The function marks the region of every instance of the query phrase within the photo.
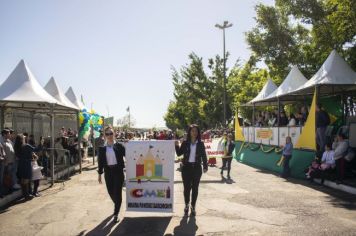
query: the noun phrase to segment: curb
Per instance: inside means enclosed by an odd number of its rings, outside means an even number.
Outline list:
[[[355,195],[356,195],[356,188],[348,186],[348,185],[341,184],[337,184],[334,182],[327,180],[325,180],[323,184],[324,185],[331,188],[345,192]],[[313,181],[317,183],[321,184],[321,179],[314,179]]]

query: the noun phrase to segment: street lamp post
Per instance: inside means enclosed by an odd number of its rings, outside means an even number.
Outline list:
[[[223,63],[224,77],[223,84],[224,88],[223,95],[223,105],[224,111],[223,109],[224,121],[224,126],[225,128],[227,124],[226,119],[226,105],[227,107],[226,100],[226,59],[225,42],[225,29],[231,27],[232,27],[232,23],[227,22],[229,21],[224,21],[223,25],[216,24],[215,27],[216,27],[223,30]]]

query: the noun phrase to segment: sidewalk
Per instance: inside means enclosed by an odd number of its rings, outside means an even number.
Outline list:
[[[0,208],[1,208],[11,203],[20,198],[21,198],[22,194],[22,193],[21,189],[15,191],[10,194],[4,196],[4,197],[0,199]],[[55,174],[54,179],[56,180],[60,179],[65,176],[71,177],[74,173],[79,172],[79,164],[78,164],[74,166],[70,166],[70,167]],[[42,190],[50,188],[50,181],[49,183],[50,178],[48,177],[46,178],[41,180],[39,188],[39,192],[43,191]],[[87,157],[89,158],[83,159],[82,165],[82,169],[92,165],[92,157]]]
[[[323,184],[322,185],[338,190],[352,194],[356,195],[356,189],[355,187],[344,184],[338,184],[335,182],[329,180],[325,180]],[[317,183],[321,184],[321,179],[314,179],[313,181]]]

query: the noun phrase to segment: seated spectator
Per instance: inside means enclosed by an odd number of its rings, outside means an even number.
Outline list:
[[[296,119],[293,113],[291,113],[289,119],[288,127],[289,125],[291,127],[296,126]]]
[[[263,117],[262,116],[258,116],[257,119],[255,126],[258,127],[262,127],[263,125]]]
[[[287,126],[288,124],[288,120],[284,111],[283,110],[280,114],[280,116],[278,126]]]
[[[264,125],[267,126],[270,118],[271,116],[270,112],[268,111],[266,111],[264,117]]]
[[[301,108],[301,112],[300,110],[301,116],[301,120],[302,124],[300,125],[304,125],[305,121],[306,122],[308,115],[308,111],[306,107],[304,106],[302,107]]]
[[[344,158],[347,153],[349,145],[348,141],[344,138],[346,138],[344,134],[343,133],[339,133],[337,136],[337,137],[332,145],[332,147],[334,150],[334,157],[336,166],[337,174],[337,183],[339,183],[344,179],[345,173],[345,158]]]
[[[334,157],[335,153],[334,150],[330,149],[332,148],[332,145],[329,143],[328,142],[325,146],[325,150],[322,157],[320,169],[323,170],[325,170],[335,168],[335,161]]]
[[[302,115],[299,111],[298,114],[297,112],[295,116],[296,120],[296,125],[299,126],[304,126],[305,121],[303,120]]]
[[[271,127],[275,125],[277,121],[277,118],[275,114],[273,113],[268,121],[268,126],[272,126]]]
[[[308,171],[306,175],[307,178],[310,179],[321,177],[322,177],[324,172],[327,170],[334,169],[335,167],[334,152],[331,148],[332,145],[329,143],[328,142],[325,146],[325,150],[322,157],[320,165],[318,161],[313,161],[311,166],[310,166]]]

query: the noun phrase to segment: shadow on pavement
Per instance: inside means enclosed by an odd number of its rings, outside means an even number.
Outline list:
[[[97,235],[123,235],[127,236],[132,235],[163,235],[167,228],[171,220],[172,216],[166,217],[143,217],[127,218],[129,217],[124,218],[118,223],[113,223],[111,215],[91,231],[85,234],[81,233],[80,235],[96,236]]]
[[[219,180],[202,180],[201,179],[200,184],[205,184],[216,183],[220,183],[220,184],[222,183],[221,179],[217,179]],[[183,183],[183,181],[181,180],[176,180],[175,179],[174,184]]]
[[[94,170],[98,168],[97,166],[92,166],[94,167],[86,167],[82,168],[82,171],[89,171]]]
[[[85,235],[85,231],[84,231],[77,235],[79,236],[88,235],[94,236],[95,235],[108,235],[111,231],[115,224],[112,220],[112,218],[114,217],[110,216],[105,219],[97,226],[92,230],[86,234]]]
[[[195,217],[190,216],[188,219],[188,216],[184,216],[180,222],[180,225],[176,226],[174,229],[174,235],[184,235],[188,236],[192,235],[196,235],[196,231],[198,230],[198,226],[196,225],[196,221]],[[164,236],[171,236],[171,234],[167,234]]]
[[[309,188],[322,192],[328,195],[329,196],[326,196],[328,202],[329,202],[336,207],[341,207],[350,210],[356,210],[356,200],[355,195],[350,194],[342,191],[325,186],[314,182],[310,182],[310,181],[306,179],[304,180],[300,179],[290,178],[285,179],[281,178],[282,179],[286,182],[288,182],[294,184],[302,185]],[[274,173],[266,170],[257,169],[257,172],[275,175],[275,176],[279,177],[279,174]]]

